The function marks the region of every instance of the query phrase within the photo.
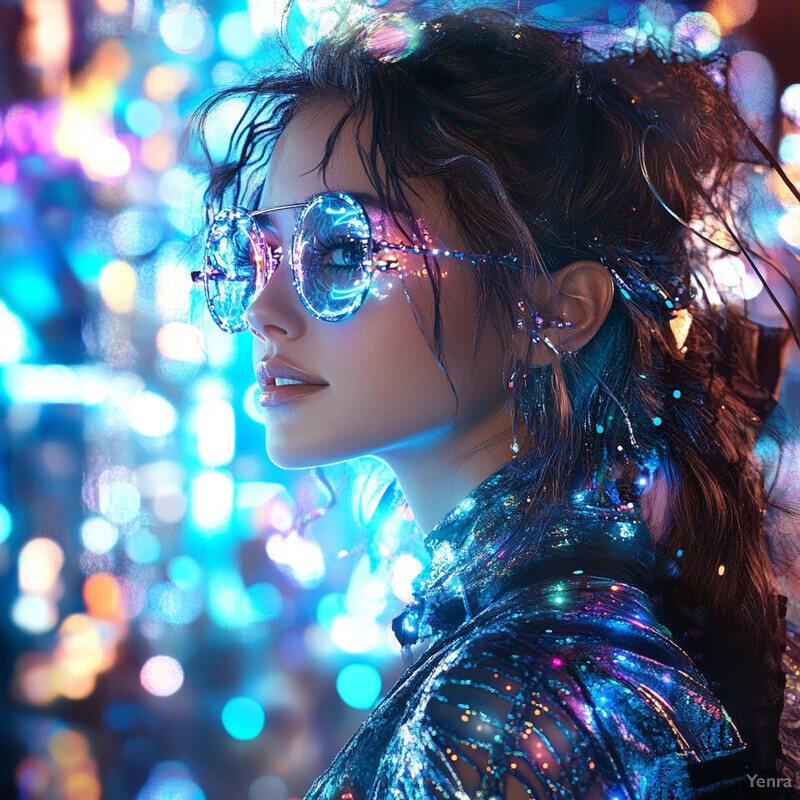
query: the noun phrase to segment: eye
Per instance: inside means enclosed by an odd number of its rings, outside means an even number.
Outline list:
[[[352,270],[362,268],[366,257],[366,243],[362,240],[350,237],[326,240],[318,238],[313,245],[309,246],[306,255],[309,260],[309,265],[312,263],[318,267],[333,269]]]

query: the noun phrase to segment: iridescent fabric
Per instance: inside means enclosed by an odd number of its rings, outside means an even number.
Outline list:
[[[798,790],[795,795],[800,795],[800,628],[787,622],[787,645],[783,660],[784,670],[786,674],[786,684],[784,696],[784,706],[781,722],[780,739],[783,753],[781,774],[789,779],[792,787]]]
[[[307,800],[491,800],[516,800],[529,797],[609,800],[715,797],[745,782],[745,746],[733,723],[692,662],[657,619],[649,588],[650,542],[635,503],[615,493],[613,484],[589,486],[574,496],[568,513],[542,537],[531,534],[532,545],[523,553],[512,553],[505,541],[529,502],[521,479],[509,465],[478,487],[425,538],[432,562],[418,583],[418,600],[397,621],[397,629],[410,643],[417,633],[430,638],[430,646],[406,672],[307,795]],[[468,574],[479,553],[484,569]]]

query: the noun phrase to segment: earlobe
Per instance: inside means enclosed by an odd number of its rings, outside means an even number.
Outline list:
[[[596,334],[608,315],[614,296],[614,284],[612,276],[601,262],[587,260],[574,261],[550,276],[550,283],[541,282],[542,290],[534,293],[541,322],[533,334],[538,335],[539,341],[534,340],[530,362],[532,366],[543,366],[552,362],[552,351],[564,354],[573,353],[586,344]]]

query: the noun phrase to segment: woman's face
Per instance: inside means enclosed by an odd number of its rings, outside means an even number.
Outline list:
[[[283,261],[247,311],[254,340],[253,361],[262,384],[268,456],[281,467],[296,468],[320,465],[370,453],[384,458],[391,466],[393,457],[432,455],[437,448],[458,458],[461,441],[466,449],[476,446],[476,432],[493,427],[504,416],[503,349],[492,324],[486,325],[475,357],[476,295],[473,265],[451,258],[439,258],[442,274],[440,302],[444,359],[459,402],[428,344],[433,341],[433,293],[421,254],[400,254],[399,269],[375,273],[364,303],[352,316],[337,322],[320,321],[305,308],[294,289],[288,261],[296,212],[285,211],[272,214],[271,244],[283,248]],[[343,101],[333,99],[307,106],[295,115],[276,143],[259,209],[304,202],[322,192],[337,191],[362,196],[376,196],[356,150],[354,125],[346,125],[339,136],[324,178],[319,168],[329,134],[346,109]],[[461,248],[452,213],[437,188],[412,178],[410,197],[415,218],[423,221],[436,246]],[[382,216],[376,202],[364,202],[375,237],[408,241],[390,219]],[[302,380],[304,385],[274,387],[274,377]]]

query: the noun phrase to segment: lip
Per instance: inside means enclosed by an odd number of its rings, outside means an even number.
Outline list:
[[[328,385],[324,380],[317,376],[280,357],[276,356],[259,362],[256,368],[256,377],[261,390],[261,394],[259,399],[261,407],[270,407],[284,404],[316,392]],[[283,378],[300,381],[301,383],[280,386],[276,386],[276,378]]]

